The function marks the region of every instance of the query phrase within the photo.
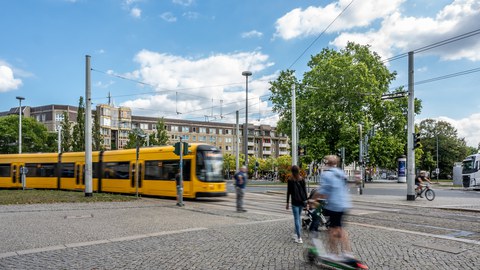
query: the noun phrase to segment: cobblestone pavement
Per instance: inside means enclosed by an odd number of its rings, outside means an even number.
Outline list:
[[[0,207],[0,236],[3,242],[0,246],[0,269],[317,269],[319,267],[305,263],[302,253],[308,244],[295,244],[291,237],[293,225],[291,214],[254,211],[243,213],[234,213],[233,198],[229,197],[225,207],[202,202],[188,202],[185,208],[175,208],[173,200],[143,199],[135,202],[117,203],[69,204]],[[435,237],[427,233],[414,233],[410,231],[358,224],[352,221],[347,227],[351,237],[354,252],[373,269],[478,269],[480,246],[480,241],[460,241]]]

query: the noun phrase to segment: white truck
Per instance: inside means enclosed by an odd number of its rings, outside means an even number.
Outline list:
[[[468,156],[462,162],[462,174],[463,186],[464,188],[475,189],[480,189],[480,153],[479,153]]]

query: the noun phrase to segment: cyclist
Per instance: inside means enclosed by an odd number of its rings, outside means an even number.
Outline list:
[[[415,191],[417,195],[418,193],[419,197],[423,198],[423,196],[421,194],[421,193],[423,186],[423,182],[425,181],[431,184],[432,183],[428,177],[427,175],[426,177],[426,171],[421,170],[419,175],[417,178],[416,176],[415,183],[416,186]]]

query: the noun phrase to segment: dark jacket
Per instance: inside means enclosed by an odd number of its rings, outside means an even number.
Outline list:
[[[307,196],[306,185],[304,179],[302,179],[295,181],[294,179],[290,178],[287,183],[287,203],[288,205],[289,201],[290,196],[292,198],[291,203],[294,206],[305,206],[305,204],[307,200]]]
[[[234,176],[235,181],[235,185],[236,187],[245,188],[246,186],[247,178],[247,174],[241,171],[238,171]],[[240,177],[241,176],[243,181],[242,182],[241,184],[239,183]]]

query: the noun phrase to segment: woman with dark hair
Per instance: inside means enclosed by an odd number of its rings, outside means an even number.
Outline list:
[[[292,211],[294,216],[295,232],[296,234],[294,238],[296,243],[303,243],[301,236],[301,214],[303,209],[306,205],[307,197],[306,185],[304,179],[300,176],[299,171],[299,167],[295,165],[291,168],[292,175],[289,179],[287,183],[287,196],[286,209],[289,210],[289,200],[291,196]]]

